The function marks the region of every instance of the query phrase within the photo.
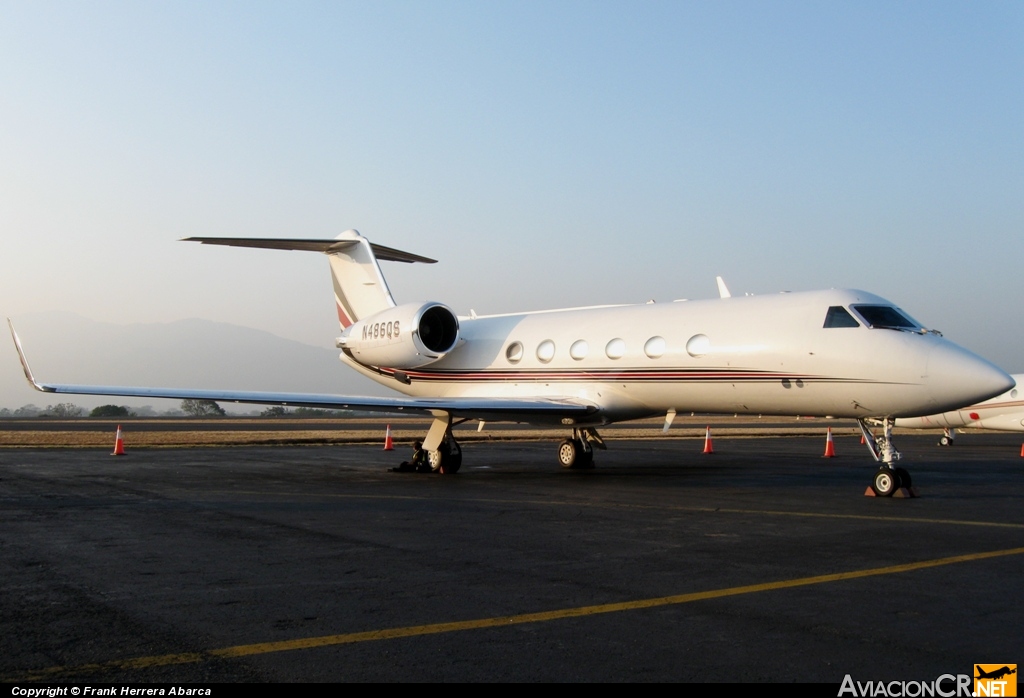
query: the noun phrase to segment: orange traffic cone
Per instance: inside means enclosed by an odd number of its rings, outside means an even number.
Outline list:
[[[706,434],[704,447],[703,452],[705,454],[714,454],[710,430],[710,426],[707,426],[706,430]]]
[[[125,452],[122,435],[122,430],[120,425],[118,425],[116,433],[114,450],[111,455],[118,456],[125,455]]]
[[[827,428],[827,435],[825,451],[823,457],[827,458],[831,458],[835,457],[834,443],[831,431],[831,428]]]
[[[1021,457],[1024,458],[1024,444],[1022,444],[1021,451]]]
[[[860,444],[863,445],[867,442],[866,441],[863,432],[860,437]]]
[[[394,450],[393,442],[390,427],[390,425],[387,425],[386,432],[385,440],[384,451],[390,451]]]

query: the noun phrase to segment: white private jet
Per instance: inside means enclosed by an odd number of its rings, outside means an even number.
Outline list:
[[[997,367],[921,326],[887,300],[859,290],[837,290],[675,302],[578,308],[488,316],[459,316],[438,301],[396,305],[378,265],[378,260],[434,263],[432,259],[373,244],[352,229],[332,239],[187,238],[205,244],[320,252],[329,256],[341,333],[336,342],[342,361],[364,375],[407,396],[390,398],[209,390],[46,384],[35,380],[12,325],[11,329],[28,381],[43,392],[176,399],[205,399],[234,402],[429,414],[434,418],[422,444],[435,471],[456,472],[463,457],[450,428],[467,420],[523,422],[571,429],[572,437],[559,444],[558,459],[565,467],[591,467],[594,446],[604,447],[596,428],[618,421],[664,415],[667,430],[677,412],[857,417],[881,466],[872,483],[878,494],[888,495],[911,482],[908,472],[894,465],[899,456],[890,439],[894,418],[938,413],[992,397],[1013,387],[1012,379]],[[881,420],[884,428],[877,441],[870,438],[864,419]]]
[[[919,417],[897,419],[894,423],[896,427],[921,429],[932,428],[942,428],[944,433],[939,442],[943,446],[953,445],[957,428],[974,428],[1001,431],[1024,431],[1024,400],[1019,395],[1018,386],[1024,379],[1024,374],[1012,374],[1016,385],[1008,391],[991,399],[948,412]]]

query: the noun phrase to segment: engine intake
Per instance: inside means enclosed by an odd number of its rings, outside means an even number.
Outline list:
[[[455,348],[459,341],[459,325],[457,317],[451,309],[441,303],[427,303],[422,305],[410,304],[395,307],[360,320],[349,327],[338,341],[338,346],[346,350],[355,360],[366,365],[379,366],[400,369],[412,369],[437,361]]]
[[[416,325],[419,339],[427,350],[443,355],[453,349],[458,339],[459,326],[457,318],[451,310],[442,305],[433,305],[425,308],[420,314]]]

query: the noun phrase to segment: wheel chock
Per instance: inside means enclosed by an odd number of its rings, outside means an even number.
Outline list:
[[[917,498],[920,496],[917,492],[915,488],[909,488],[901,487],[894,492],[891,496],[893,498]],[[877,497],[879,496],[870,485],[865,489],[864,496],[867,497]]]

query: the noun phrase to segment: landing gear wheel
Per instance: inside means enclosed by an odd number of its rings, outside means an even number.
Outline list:
[[[427,458],[428,462],[432,471],[444,474],[455,474],[461,466],[462,460],[462,453],[461,446],[453,439],[449,439],[442,443],[438,450],[428,451]]]
[[[461,466],[462,460],[462,450],[460,445],[452,438],[449,442],[450,446],[450,451],[442,460],[439,470],[442,474],[453,474],[457,473]]]
[[[577,464],[574,466],[579,469],[592,469],[594,466],[594,451],[583,447],[580,441],[575,442],[578,453]]]
[[[904,468],[899,467],[894,470],[899,480],[899,487],[907,488],[909,490],[912,486],[912,481],[910,473]]]
[[[942,446],[952,446],[954,441],[950,437],[944,436],[940,438],[939,444]]]
[[[586,447],[582,441],[577,439],[567,439],[560,444],[558,451],[558,459],[562,467],[578,469],[590,469],[594,467],[593,464],[594,453],[592,449]]]
[[[580,449],[576,441],[566,439],[560,445],[558,451],[558,459],[561,466],[565,468],[571,468],[576,467],[577,463],[580,459]]]
[[[887,467],[882,467],[876,473],[873,479],[872,488],[878,496],[885,497],[891,497],[900,486],[900,482],[899,477],[896,471]]]
[[[444,455],[442,449],[432,450],[427,452],[427,461],[432,472],[438,472],[442,466],[444,461]]]

